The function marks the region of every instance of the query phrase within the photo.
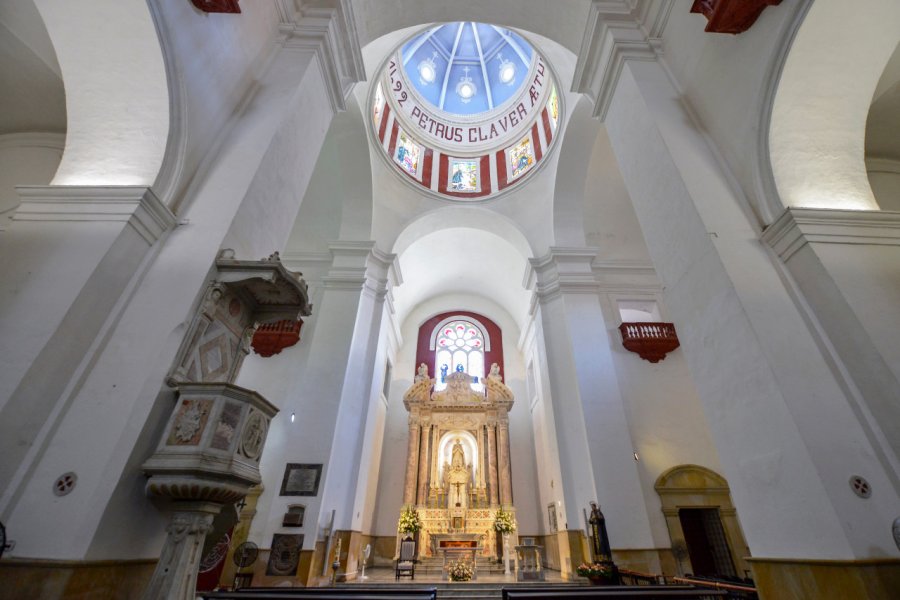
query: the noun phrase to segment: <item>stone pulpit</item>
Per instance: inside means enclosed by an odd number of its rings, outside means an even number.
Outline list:
[[[404,395],[404,404],[409,412],[409,440],[403,503],[416,507],[422,521],[420,552],[427,556],[439,555],[442,548],[465,543],[467,548],[474,544],[482,555],[496,558],[496,539],[493,525],[495,512],[501,507],[514,512],[511,481],[508,413],[514,401],[513,393],[503,382],[496,363],[480,386],[469,374],[459,370],[447,376],[445,390],[434,391],[434,380],[429,376],[427,365],[421,364],[413,384]]]

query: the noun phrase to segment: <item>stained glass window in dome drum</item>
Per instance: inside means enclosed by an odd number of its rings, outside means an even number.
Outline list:
[[[435,390],[439,391],[446,387],[445,377],[460,368],[474,378],[472,388],[477,391],[483,391],[484,387],[482,381],[484,374],[484,335],[475,324],[464,320],[456,320],[444,325],[436,338],[435,373],[436,379]]]
[[[515,145],[506,150],[507,159],[510,176],[509,179],[516,179],[530,169],[535,163],[535,156],[530,135],[527,135]]]
[[[479,164],[478,160],[469,160],[451,159],[449,171],[448,191],[467,193],[481,191],[480,181]]]
[[[411,175],[418,178],[419,176],[420,156],[422,152],[421,147],[417,144],[401,129],[398,136],[397,147],[394,156],[394,160],[406,171]]]
[[[559,118],[559,99],[555,85],[552,89],[547,105],[554,132],[557,126]]]

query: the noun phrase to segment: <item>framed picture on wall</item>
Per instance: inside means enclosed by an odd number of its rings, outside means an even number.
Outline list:
[[[280,495],[285,496],[317,496],[319,485],[323,464],[310,464],[288,463],[286,466],[280,491]]]
[[[556,503],[548,504],[548,509],[549,529],[552,534],[558,531],[558,525],[556,507]]]

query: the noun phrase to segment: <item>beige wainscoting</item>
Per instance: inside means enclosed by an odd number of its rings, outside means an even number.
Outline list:
[[[845,600],[856,599],[879,600],[896,600],[900,595],[900,560],[896,559],[845,561],[838,561],[750,558],[750,562],[761,600]]]
[[[0,598],[39,600],[91,599],[96,600],[126,600],[140,598],[153,573],[157,560],[89,561],[70,561],[36,560],[9,558],[0,563]]]

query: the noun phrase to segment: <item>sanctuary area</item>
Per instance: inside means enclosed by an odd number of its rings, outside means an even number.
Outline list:
[[[0,598],[190,600],[217,588],[292,588],[441,585],[576,586],[616,581],[717,586],[768,600],[896,598],[900,583],[900,2],[895,0],[161,0],[8,0],[0,2],[0,505]]]

